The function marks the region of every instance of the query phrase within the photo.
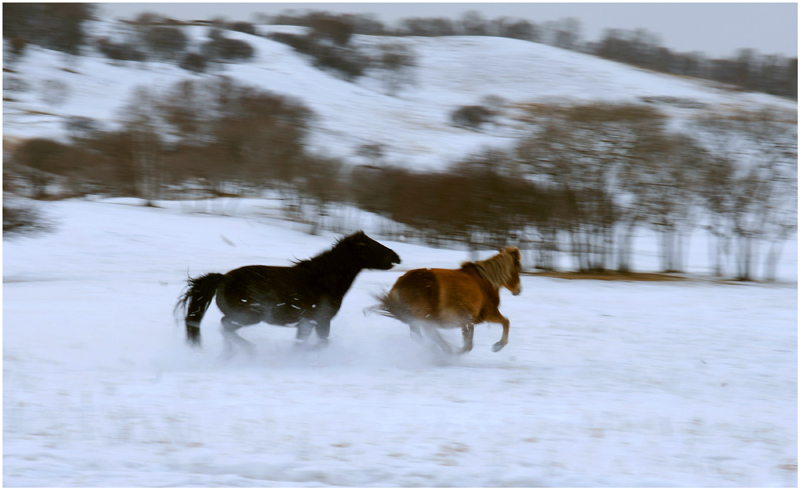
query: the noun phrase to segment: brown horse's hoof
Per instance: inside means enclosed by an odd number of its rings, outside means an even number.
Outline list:
[[[496,342],[492,347],[493,352],[497,352],[507,345],[501,342]]]

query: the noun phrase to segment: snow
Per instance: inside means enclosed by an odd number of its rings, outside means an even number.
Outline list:
[[[490,351],[502,332],[500,326],[477,325],[474,351],[462,356],[446,356],[427,343],[414,343],[405,324],[377,315],[364,316],[363,310],[374,304],[373,294],[390,287],[405,270],[421,267],[457,267],[467,253],[384,240],[368,227],[366,232],[397,252],[404,262],[391,271],[365,271],[359,275],[332,324],[331,344],[326,350],[305,351],[293,349],[294,330],[261,324],[240,331],[257,346],[257,356],[221,361],[220,312],[212,305],[202,324],[204,348],[195,352],[185,344],[183,328],[171,315],[188,276],[251,264],[286,265],[328,249],[339,235],[309,236],[301,225],[279,220],[270,200],[219,200],[206,202],[161,202],[159,208],[142,207],[135,199],[49,202],[45,212],[56,225],[55,233],[4,241],[4,486],[17,487],[797,487],[797,329],[796,240],[786,247],[779,284],[728,284],[702,280],[656,283],[580,281],[524,276],[521,296],[502,291],[500,309],[511,321],[510,344],[497,354]],[[635,262],[647,267],[649,243],[644,237]],[[704,249],[696,245],[692,263],[701,271]],[[460,346],[460,332],[446,331],[449,342]]]

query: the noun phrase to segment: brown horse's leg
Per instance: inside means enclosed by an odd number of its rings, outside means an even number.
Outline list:
[[[452,348],[447,342],[441,335],[438,330],[435,326],[424,323],[423,322],[422,327],[428,336],[432,338],[443,350],[445,352],[449,354],[452,353]]]
[[[464,343],[461,353],[465,353],[471,351],[473,347],[474,324],[470,323],[466,323],[462,328],[462,332]]]
[[[508,336],[510,327],[510,323],[507,318],[503,317],[503,323],[502,321],[503,329],[503,333],[500,341],[494,344],[492,348],[493,351],[496,352],[500,350],[507,345],[508,341]]]
[[[494,344],[492,348],[493,351],[496,352],[502,349],[508,342],[508,338],[509,334],[510,324],[509,320],[502,315],[499,311],[496,310],[491,314],[485,317],[486,322],[502,324],[503,328],[503,333],[500,341]]]
[[[411,337],[415,340],[420,341],[422,340],[422,336],[419,325],[415,323],[414,323],[409,324],[409,325]]]

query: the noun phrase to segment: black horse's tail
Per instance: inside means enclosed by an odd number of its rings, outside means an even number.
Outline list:
[[[186,312],[185,321],[187,336],[187,340],[191,346],[199,346],[201,341],[200,332],[200,323],[212,300],[216,292],[218,286],[224,275],[219,273],[209,273],[196,278],[189,278],[187,291],[180,298],[175,309],[181,308]]]

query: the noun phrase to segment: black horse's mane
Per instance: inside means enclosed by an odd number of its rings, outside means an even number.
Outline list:
[[[364,232],[358,232],[338,239],[330,249],[319,254],[309,259],[297,260],[292,263],[296,267],[314,267],[319,266],[342,265],[342,260],[346,257],[351,255],[342,253],[346,248],[346,246],[355,241],[356,236]]]

